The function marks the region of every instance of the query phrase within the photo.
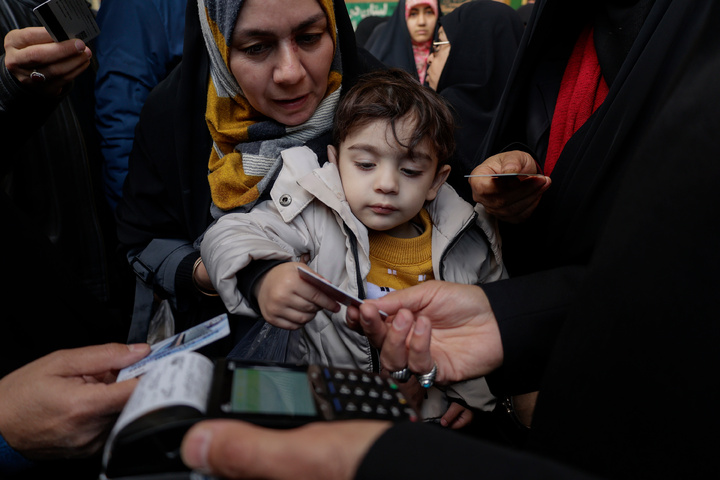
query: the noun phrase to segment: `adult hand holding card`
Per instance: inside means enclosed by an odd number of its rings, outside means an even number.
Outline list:
[[[93,14],[85,0],[48,0],[33,9],[35,14],[49,33],[55,42],[60,42],[74,37],[87,43],[98,35],[100,31]]]

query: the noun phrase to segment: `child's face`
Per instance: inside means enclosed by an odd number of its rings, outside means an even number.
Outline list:
[[[396,141],[388,121],[374,121],[351,132],[341,144],[338,152],[332,145],[328,149],[330,161],[338,166],[346,198],[354,215],[369,229],[385,232],[396,237],[412,237],[418,234],[408,222],[418,214],[426,202],[434,199],[440,187],[447,177],[451,167],[445,165],[438,170],[435,155],[428,138],[416,146],[411,158],[410,152]],[[413,131],[414,121],[406,117],[395,125],[399,138],[404,145]]]

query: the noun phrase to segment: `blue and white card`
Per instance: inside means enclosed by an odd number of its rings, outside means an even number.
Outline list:
[[[226,313],[212,319],[166,339],[151,346],[151,354],[139,361],[121,370],[116,381],[121,381],[136,377],[144,373],[155,363],[160,360],[183,352],[196,350],[230,334],[229,322]]]

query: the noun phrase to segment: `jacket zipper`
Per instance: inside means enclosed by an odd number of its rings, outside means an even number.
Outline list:
[[[358,248],[357,247],[357,239],[353,232],[348,227],[346,223],[344,226],[346,233],[350,239],[351,250],[356,267],[356,278],[358,297],[359,298],[364,300],[366,297],[363,279],[360,272]],[[368,343],[370,350],[372,371],[376,373],[380,372],[379,363],[379,355],[377,349],[369,343],[368,339]]]
[[[463,226],[459,232],[455,235],[450,243],[446,247],[443,251],[441,258],[438,264],[439,268],[440,280],[444,281],[444,270],[442,267],[449,252],[453,247],[468,230],[473,226],[478,215],[477,212],[473,212],[473,215],[469,219]]]

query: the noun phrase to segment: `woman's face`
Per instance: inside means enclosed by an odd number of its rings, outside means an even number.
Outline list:
[[[434,35],[434,31],[437,19],[435,12],[428,4],[419,4],[410,9],[406,20],[408,29],[412,40],[417,43],[424,43],[430,41]]]
[[[426,80],[428,84],[433,90],[437,91],[438,83],[450,52],[451,47],[450,43],[442,44],[437,43],[449,42],[442,26],[438,30],[438,42],[434,42],[431,52],[428,58],[428,63],[426,75]]]
[[[232,38],[230,56],[230,69],[248,101],[256,110],[280,123],[291,126],[302,124],[311,117],[325,95],[334,52],[334,45],[328,29],[328,20],[317,0],[245,0],[239,15]]]

